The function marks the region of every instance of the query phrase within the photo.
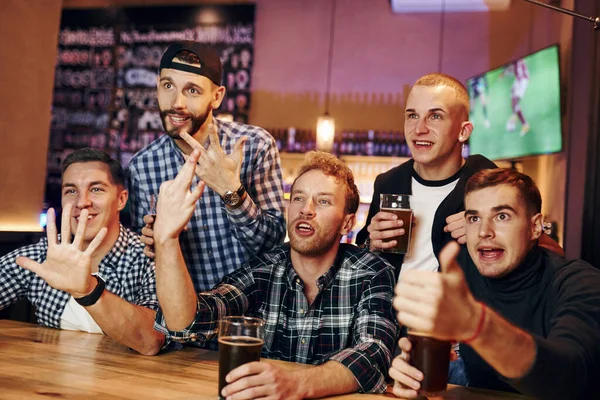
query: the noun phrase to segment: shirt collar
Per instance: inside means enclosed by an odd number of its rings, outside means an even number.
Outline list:
[[[340,244],[336,257],[332,266],[322,275],[317,280],[317,287],[321,290],[331,285],[335,280],[338,272],[341,268],[343,263],[345,251],[345,247]],[[285,246],[287,251],[285,253],[286,257],[285,264],[286,275],[289,286],[292,288],[299,283],[303,286],[303,283],[293,267],[291,260],[291,250],[289,242],[282,245]]]
[[[129,233],[121,223],[119,226],[119,235],[117,239],[110,252],[104,257],[100,263],[99,269],[100,273],[102,267],[115,267],[124,254],[127,248],[129,236]]]

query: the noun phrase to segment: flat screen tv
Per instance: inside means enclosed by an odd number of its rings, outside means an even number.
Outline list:
[[[471,99],[470,118],[474,125],[474,130],[469,140],[471,154],[481,154],[492,160],[514,160],[529,156],[558,152],[562,150],[559,49],[557,45],[553,45],[490,71],[467,79],[467,86]]]

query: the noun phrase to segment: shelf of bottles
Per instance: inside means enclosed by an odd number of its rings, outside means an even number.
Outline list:
[[[410,157],[410,153],[403,132],[399,131],[359,130],[345,130],[340,132],[336,132],[333,153],[339,156],[348,155],[373,156],[396,157]],[[316,150],[316,131],[309,129],[283,128],[277,128],[268,130],[274,138],[281,153],[304,153],[312,150]]]

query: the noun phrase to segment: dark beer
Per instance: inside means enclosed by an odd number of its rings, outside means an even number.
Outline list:
[[[381,208],[381,211],[392,213],[398,216],[398,220],[403,220],[403,224],[402,228],[406,231],[403,235],[397,236],[383,241],[388,242],[392,240],[396,240],[397,244],[391,248],[383,250],[389,252],[404,254],[408,252],[410,238],[412,227],[413,210],[409,209],[393,208]]]
[[[224,399],[221,395],[221,391],[227,384],[225,378],[230,371],[244,364],[255,361],[260,361],[260,357],[263,340],[257,338],[242,336],[227,336],[218,338],[219,346],[219,398]]]
[[[410,364],[422,372],[424,377],[418,393],[425,395],[438,393],[446,390],[447,385],[451,343],[448,341],[442,341],[413,332],[408,332],[408,338],[412,345],[409,358]]]

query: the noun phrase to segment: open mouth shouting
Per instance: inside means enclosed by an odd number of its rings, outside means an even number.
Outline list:
[[[315,230],[310,224],[304,221],[296,224],[295,229],[296,234],[300,236],[304,236],[305,237],[310,236],[314,234]]]
[[[499,259],[503,256],[505,251],[501,248],[490,246],[479,246],[477,250],[480,260],[485,261],[494,261]]]
[[[167,114],[168,119],[171,125],[175,127],[180,127],[185,125],[191,118],[189,115],[175,114]]]

